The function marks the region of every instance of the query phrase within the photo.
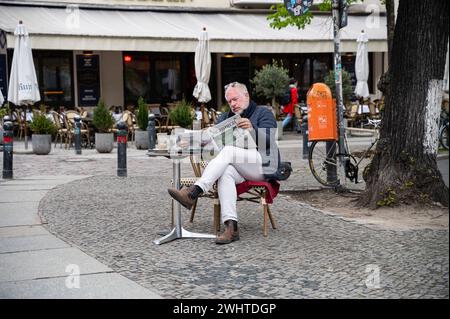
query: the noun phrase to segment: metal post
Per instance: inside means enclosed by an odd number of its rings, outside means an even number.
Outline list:
[[[117,176],[122,177],[127,177],[127,136],[128,134],[127,130],[127,126],[124,121],[120,121],[117,125],[118,133],[117,131],[118,161]]]
[[[24,139],[25,145],[24,143],[25,149],[26,150],[28,150],[28,139],[27,122],[27,111],[25,108],[24,113],[24,119],[23,123],[24,127]],[[19,115],[20,117],[20,114]]]
[[[344,142],[344,122],[343,111],[342,80],[342,70],[340,48],[340,2],[342,1],[337,0],[333,0],[332,3],[333,20],[334,28],[334,68],[335,72],[336,94],[336,100],[339,138],[338,142],[339,146],[339,166],[339,173],[340,185],[345,187],[345,167],[344,158],[343,154],[345,153]]]
[[[5,117],[4,120],[3,131],[4,129],[3,136],[3,170],[2,175],[3,179],[13,179],[13,125],[9,118],[10,117]]]
[[[302,129],[303,139],[303,151],[302,158],[304,159],[308,159],[309,152],[308,129],[308,116],[306,115],[305,114],[302,118],[301,131]]]
[[[78,115],[74,117],[75,124],[74,131],[74,137],[75,149],[75,153],[76,155],[80,155],[82,154],[81,145],[81,124],[82,126],[80,115],[79,117]]]
[[[335,163],[336,163],[336,155],[335,157],[336,151],[336,143],[332,142],[326,142],[326,155],[327,162],[329,161]],[[326,166],[327,176],[327,182],[330,183],[334,181],[337,181],[337,165],[328,165]],[[329,154],[332,154],[332,157],[328,157]]]
[[[155,115],[151,113],[150,113],[148,117],[148,125],[147,129],[148,133],[148,149],[151,150],[155,148],[156,140],[155,118]]]

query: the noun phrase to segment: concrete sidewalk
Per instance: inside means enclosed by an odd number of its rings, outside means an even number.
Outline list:
[[[86,176],[35,176],[7,181],[0,183],[0,298],[37,298],[41,299],[50,298],[126,298],[130,299],[143,298],[161,298],[158,294],[143,287],[119,274],[77,248],[59,239],[45,229],[38,213],[39,202],[49,190],[62,184],[86,177]]]

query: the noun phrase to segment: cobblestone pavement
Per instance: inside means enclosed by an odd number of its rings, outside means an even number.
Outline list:
[[[172,173],[171,162],[163,158],[149,159],[144,152],[130,150],[128,160],[128,178],[116,178],[116,153],[101,155],[89,150],[79,157],[58,149],[48,156],[39,156],[14,154],[15,177],[37,175],[87,174],[92,176],[60,186],[48,192],[40,204],[39,212],[46,220],[49,231],[76,246],[118,272],[145,287],[156,289],[158,293],[167,298],[448,298],[449,238],[448,230],[435,230],[391,231],[354,223],[335,216],[327,215],[280,194],[271,208],[279,226],[278,230],[269,230],[269,237],[264,238],[262,232],[262,215],[258,205],[250,203],[238,203],[238,209],[240,218],[241,240],[229,245],[219,246],[209,239],[194,239],[178,240],[159,246],[152,243],[160,231],[168,231],[169,227],[170,202],[167,193]],[[281,186],[283,190],[319,187],[310,174],[305,161],[298,160],[299,144],[294,140],[286,140],[281,147],[283,158],[293,162],[294,172],[290,179]],[[212,227],[212,202],[204,198],[199,204],[194,224],[185,223],[185,228],[198,232],[210,232]],[[185,162],[182,167],[183,175],[187,175],[189,164]],[[183,209],[183,218],[187,221],[189,213]]]

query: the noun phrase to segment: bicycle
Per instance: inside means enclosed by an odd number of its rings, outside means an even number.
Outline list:
[[[337,172],[338,164],[338,160],[341,155],[338,151],[340,147],[336,141],[314,141],[311,145],[309,151],[308,159],[310,170],[317,181],[323,185],[329,187],[337,187],[340,183]],[[344,152],[342,155],[344,161],[345,173],[346,178],[355,183],[358,183],[358,176],[359,166],[362,161],[379,140],[379,128],[381,124],[381,120],[373,120],[369,119],[367,125],[373,126],[376,136],[369,147],[364,151],[359,161],[352,155],[349,148],[346,134],[344,134]],[[346,128],[346,131],[351,129]]]

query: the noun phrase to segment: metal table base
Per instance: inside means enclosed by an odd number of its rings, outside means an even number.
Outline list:
[[[168,234],[160,238],[153,241],[153,243],[158,245],[173,241],[173,240],[187,238],[202,238],[213,239],[217,237],[212,234],[208,234],[196,233],[185,230],[182,226],[181,213],[181,204],[175,200],[174,207],[176,214],[175,226]],[[176,189],[180,189],[180,160],[187,155],[163,155],[159,154],[159,156],[164,156],[173,160],[173,177],[174,185]],[[157,154],[153,155],[149,154],[149,156],[158,156]]]

